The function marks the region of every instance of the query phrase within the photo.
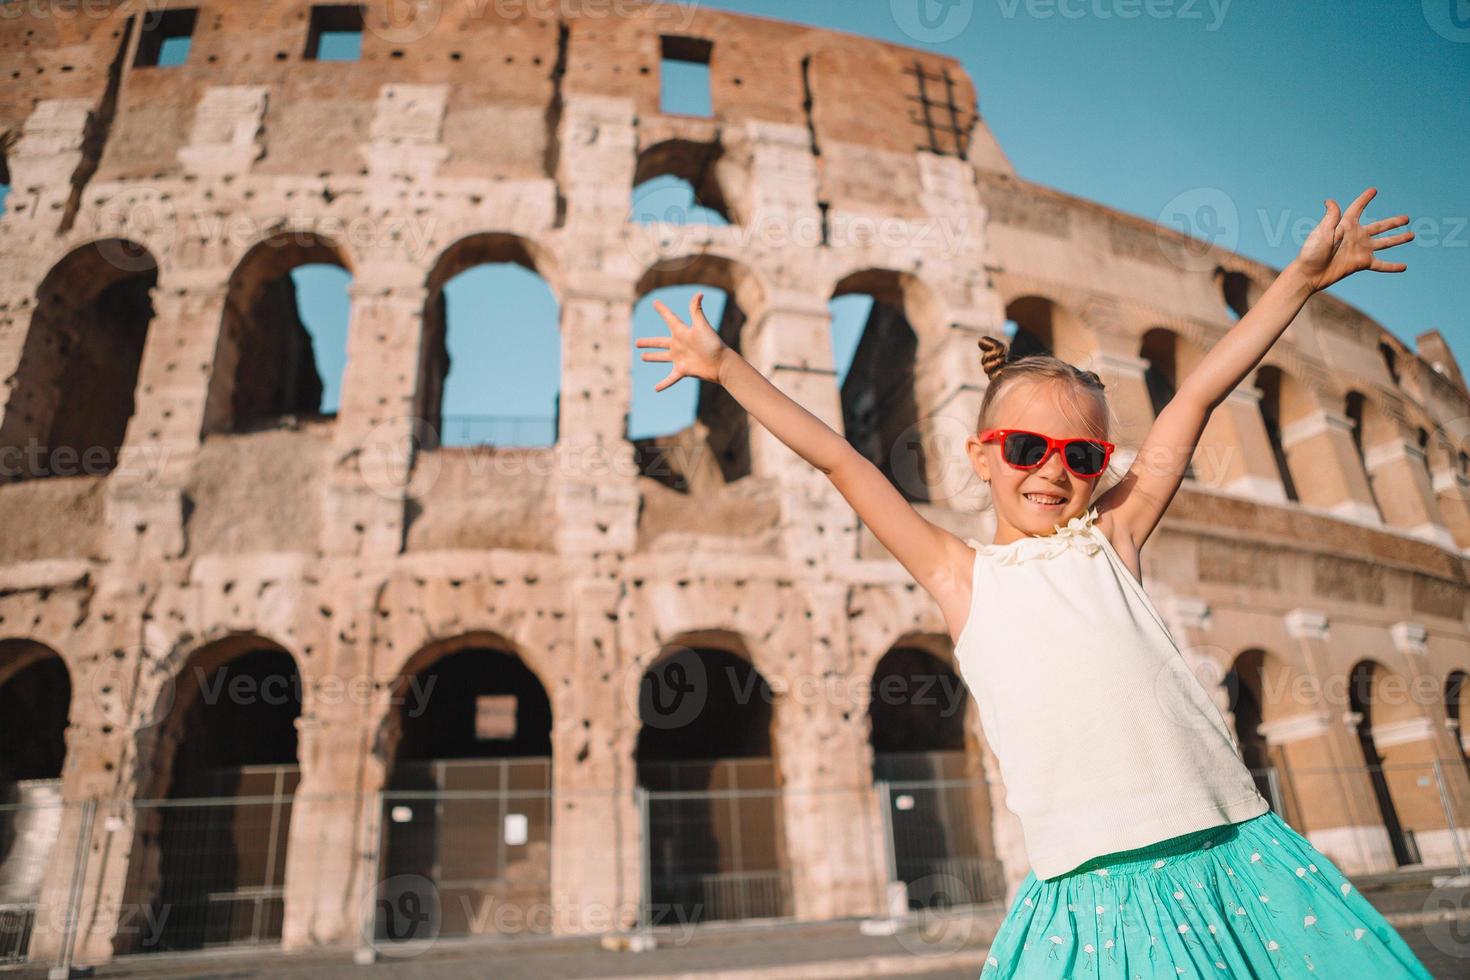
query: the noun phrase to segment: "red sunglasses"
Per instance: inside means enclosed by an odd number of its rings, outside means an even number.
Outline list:
[[[1103,440],[1083,438],[1058,439],[1028,430],[993,428],[984,431],[978,436],[982,443],[998,438],[1002,440],[1002,459],[1014,468],[1021,470],[1032,470],[1043,464],[1054,451],[1059,451],[1064,464],[1078,478],[1089,479],[1099,475],[1105,470],[1115,445]]]

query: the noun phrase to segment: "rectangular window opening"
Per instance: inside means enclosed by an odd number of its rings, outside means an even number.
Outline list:
[[[310,25],[305,56],[308,60],[351,62],[360,61],[364,20],[362,8],[355,5],[337,5],[333,6],[316,6],[311,9]]]
[[[171,67],[184,64],[187,59],[197,18],[198,9],[172,9],[159,12],[151,13],[145,16],[134,63],[134,67]]]
[[[660,94],[660,111],[665,113],[705,117],[713,116],[710,80],[710,70],[713,42],[700,38],[670,35],[661,37]]]

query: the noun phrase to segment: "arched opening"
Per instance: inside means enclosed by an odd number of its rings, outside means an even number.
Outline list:
[[[1277,782],[1280,772],[1270,746],[1260,729],[1266,719],[1265,696],[1266,653],[1257,649],[1244,652],[1236,660],[1224,683],[1231,696],[1230,709],[1233,716],[1235,733],[1243,761],[1251,771],[1259,792],[1276,807],[1282,804]]]
[[[1158,417],[1177,392],[1185,372],[1179,338],[1171,331],[1155,328],[1145,333],[1140,346],[1140,355],[1147,363],[1145,370],[1145,384],[1149,395],[1154,417]],[[1186,463],[1184,479],[1191,480],[1196,478],[1191,460]]]
[[[921,316],[926,301],[920,284],[911,276],[877,268],[844,276],[834,289],[830,305],[835,353],[838,329],[849,335],[856,330],[858,337],[840,385],[844,432],[848,442],[877,468],[909,501],[927,501],[930,497],[928,464],[915,389],[915,364],[918,340],[911,318]]]
[[[127,908],[147,907],[157,930],[120,930],[119,943],[133,942],[136,953],[279,941],[284,915],[284,879],[293,794],[298,784],[297,725],[302,703],[301,680],[293,657],[281,647],[260,638],[242,636],[210,645],[191,656],[165,693],[172,701],[158,734],[152,790],[167,787],[161,798],[138,799],[130,890],[137,898]]]
[[[640,154],[635,167],[629,219],[634,223],[645,224],[726,226],[732,223],[729,206],[720,181],[722,147],[717,143],[704,143],[685,140],[668,140],[650,147]]]
[[[1025,296],[1012,301],[1005,307],[1006,331],[1009,336],[1008,359],[1015,359],[1034,354],[1055,353],[1058,308],[1051,300],[1036,296]]]
[[[5,147],[7,145],[6,134],[0,132],[0,218],[7,214],[7,199],[11,191],[11,179],[6,158]]]
[[[1403,803],[1416,810],[1421,794],[1415,787],[1421,777],[1428,775],[1433,783],[1433,775],[1392,757],[1409,753],[1394,752],[1394,747],[1404,744],[1398,740],[1394,722],[1399,720],[1387,706],[1400,698],[1384,696],[1385,681],[1393,675],[1374,661],[1361,661],[1354,666],[1349,676],[1349,709],[1356,717],[1356,732],[1376,802],[1397,865],[1422,863],[1414,826],[1418,819],[1406,822]],[[1411,813],[1416,818],[1421,814]]]
[[[1259,405],[1266,434],[1272,450],[1273,459],[1287,500],[1295,502],[1300,501],[1286,445],[1283,438],[1287,393],[1287,382],[1285,376],[1280,370],[1270,366],[1264,366],[1257,371],[1256,384],[1261,393]]]
[[[500,931],[550,928],[552,923],[534,912],[550,901],[552,713],[549,697],[540,680],[521,660],[490,636],[475,636],[435,645],[415,656],[396,686],[395,726],[399,733],[383,802],[383,880],[423,882],[417,905],[431,920],[412,922],[392,919],[401,903],[379,903],[376,937],[389,942]]]
[[[561,377],[560,307],[543,273],[543,265],[526,242],[510,234],[479,234],[458,241],[439,259],[427,282],[428,296],[424,313],[425,349],[419,386],[420,413],[443,446],[552,446],[557,442]]]
[[[61,795],[61,776],[66,753],[65,734],[68,723],[71,694],[70,674],[61,658],[51,649],[29,640],[0,640],[0,964],[25,962],[48,862],[59,835],[64,811]]]
[[[1236,320],[1244,316],[1258,300],[1262,291],[1252,278],[1240,272],[1216,269],[1216,277],[1224,306],[1231,319]]]
[[[1345,398],[1344,413],[1351,422],[1351,435],[1356,452],[1365,474],[1371,497],[1381,519],[1388,520],[1389,514],[1385,511],[1382,498],[1376,485],[1377,481],[1373,468],[1369,466],[1367,452],[1386,434],[1377,413],[1369,405],[1364,393],[1350,389]]]
[[[1385,341],[1378,344],[1378,352],[1392,381],[1396,386],[1400,381],[1397,360],[1397,353],[1390,344]]]
[[[1446,681],[1444,693],[1446,718],[1449,724],[1452,737],[1459,750],[1462,761],[1470,773],[1470,672],[1458,669],[1451,671]]]
[[[874,780],[879,790],[879,802],[889,813],[884,828],[890,834],[896,875],[907,886],[909,908],[947,907],[974,904],[1005,894],[1004,874],[989,845],[990,805],[977,746],[972,745],[966,724],[973,706],[966,686],[951,666],[926,650],[900,645],[888,651],[875,667],[870,683],[869,718]]]
[[[722,386],[689,379],[658,393],[652,389],[670,371],[667,363],[642,360],[644,350],[635,346],[638,337],[668,336],[669,328],[653,305],[658,299],[687,324],[690,320],[689,305],[695,293],[703,292],[702,308],[713,329],[736,351],[741,351],[741,335],[750,310],[762,307],[761,290],[748,270],[730,261],[707,253],[662,261],[648,270],[637,285],[632,321],[630,410],[625,422],[626,436],[633,444],[641,473],[683,493],[713,491],[751,474],[749,415]]]
[[[135,391],[147,331],[154,314],[151,293],[157,281],[157,265],[150,253],[134,243],[116,239],[84,245],[64,257],[42,281],[0,426],[0,479],[103,475],[113,469],[135,406]]]
[[[635,751],[638,784],[645,792],[644,844],[653,924],[786,916],[792,913],[791,882],[785,859],[780,788],[772,747],[773,692],[765,680],[747,660],[716,647],[671,647],[641,676],[639,694],[640,730]]]
[[[284,233],[254,246],[241,261],[230,278],[206,411],[204,433],[240,432],[277,427],[299,419],[329,418],[328,399],[335,394],[345,365],[347,324],[351,313],[346,299],[351,273],[343,253],[334,243],[311,233]],[[331,384],[324,382],[324,371],[331,375]]]

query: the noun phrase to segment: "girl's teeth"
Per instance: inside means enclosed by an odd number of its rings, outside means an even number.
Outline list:
[[[1030,494],[1026,494],[1027,497],[1035,502],[1046,504],[1057,504],[1063,501],[1059,498],[1053,498]]]

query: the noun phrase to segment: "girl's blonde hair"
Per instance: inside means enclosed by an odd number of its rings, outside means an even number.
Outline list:
[[[1098,435],[1106,435],[1108,412],[1104,383],[1095,372],[1079,368],[1051,354],[1032,354],[1008,361],[1009,344],[993,336],[982,336],[978,342],[982,355],[982,367],[990,381],[982,400],[976,432],[989,428],[994,406],[1004,394],[1024,381],[1067,384],[1074,393],[1092,393],[1103,410],[1104,432]],[[1079,413],[1084,420],[1086,413]]]

